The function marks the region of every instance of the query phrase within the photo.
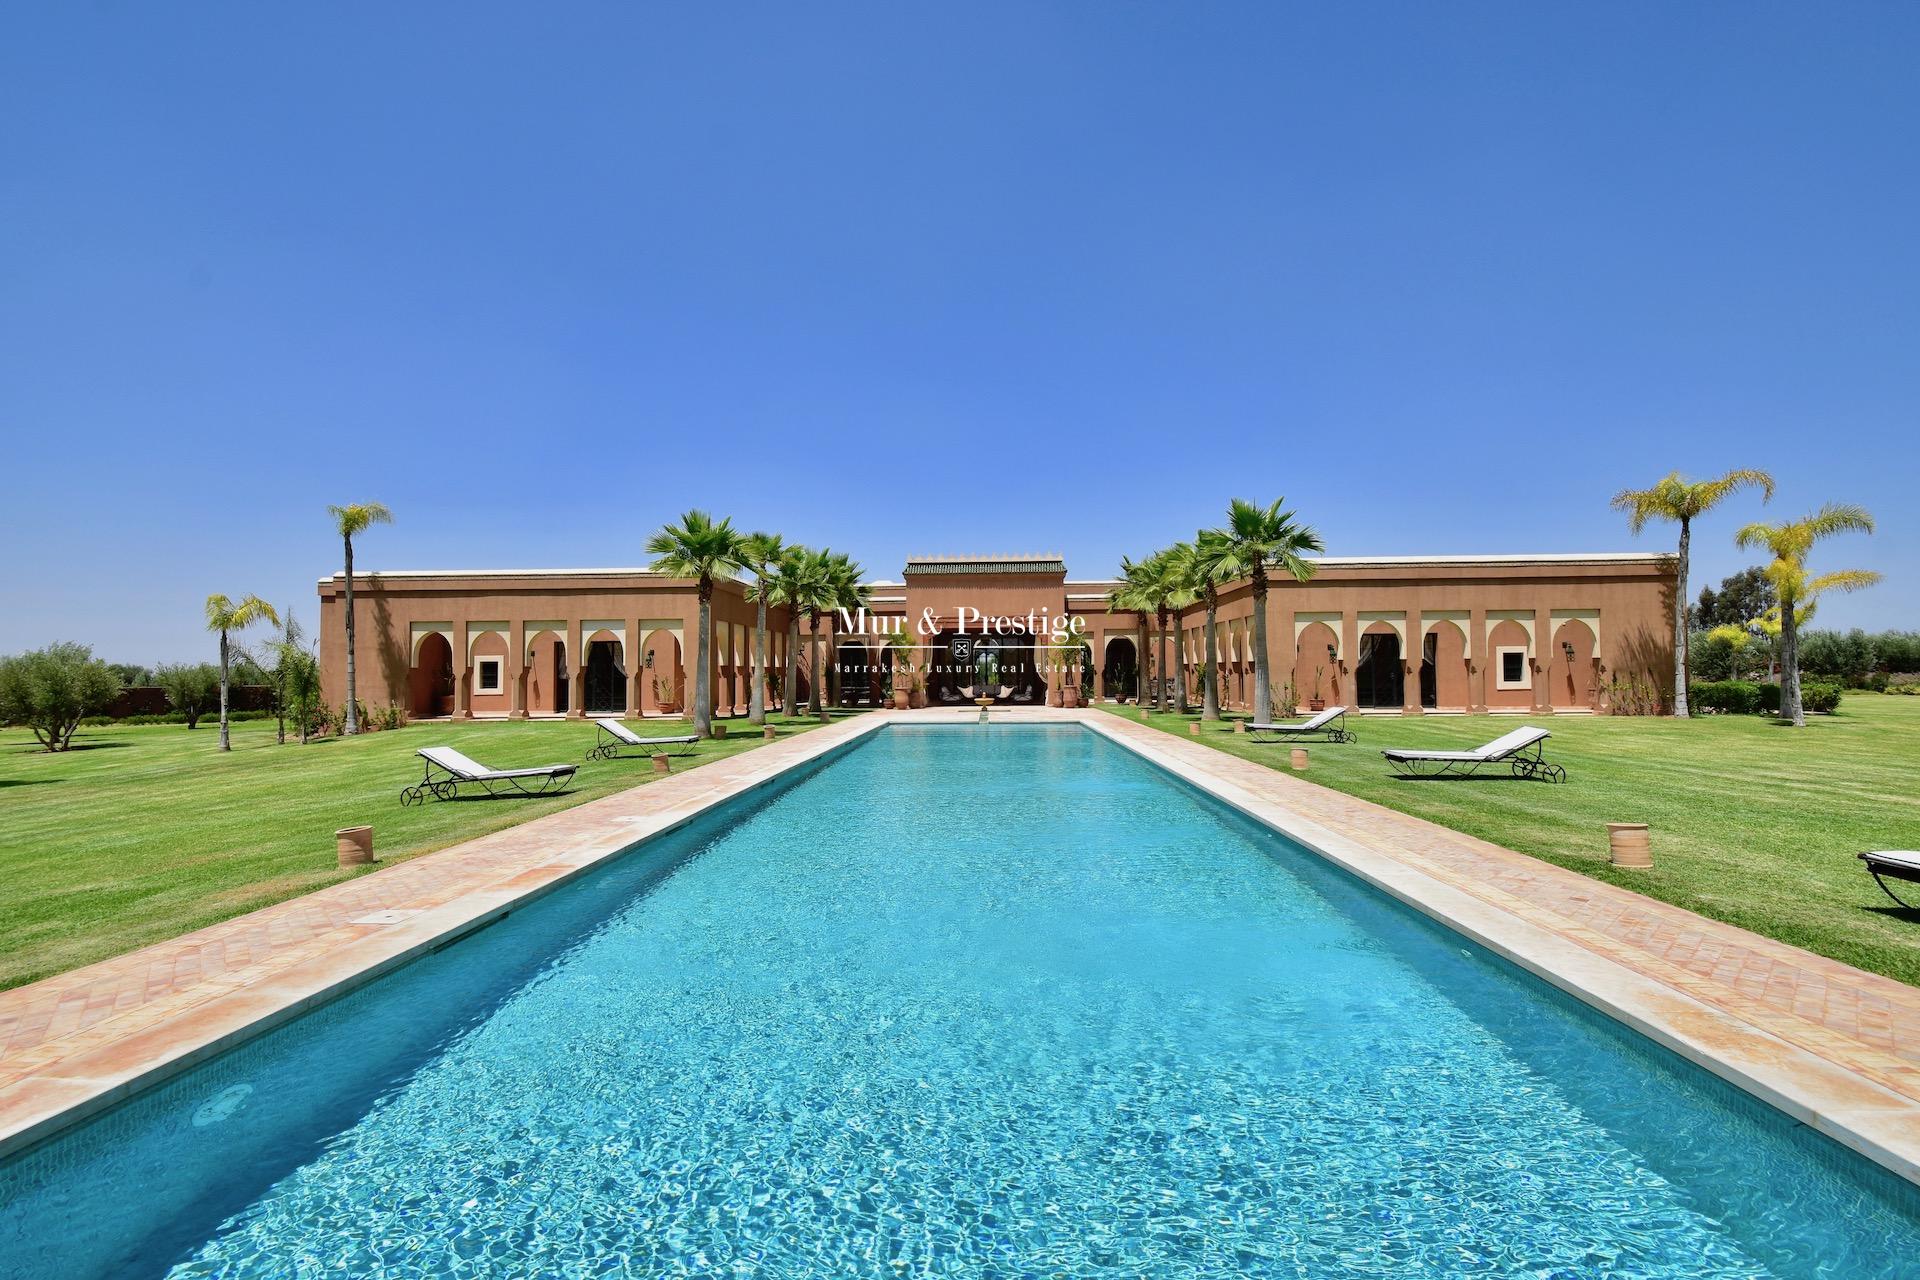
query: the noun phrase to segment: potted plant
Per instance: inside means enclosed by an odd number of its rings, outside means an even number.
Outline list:
[[[654,676],[654,689],[659,710],[664,713],[673,714],[678,713],[677,686],[673,673],[665,673]]]
[[[1270,712],[1275,720],[1285,720],[1294,718],[1298,713],[1298,703],[1296,686],[1290,677],[1284,685],[1276,700],[1276,704]]]
[[[891,701],[896,710],[924,704],[922,679],[914,663],[917,635],[903,625],[900,630],[893,632],[888,638],[887,643],[893,654],[893,672]]]
[[[1309,707],[1311,711],[1316,713],[1324,709],[1325,703],[1322,694],[1322,680],[1325,668],[1315,665],[1313,687],[1309,702]]]

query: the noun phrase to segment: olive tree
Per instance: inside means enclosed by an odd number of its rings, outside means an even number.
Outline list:
[[[120,680],[105,662],[93,658],[90,647],[63,641],[32,651],[0,659],[0,722],[27,726],[48,753],[67,750],[81,718],[103,711],[120,690]]]
[[[174,709],[182,715],[189,730],[196,728],[198,720],[217,708],[220,688],[220,670],[212,663],[177,663],[160,665],[155,672],[155,682],[163,690]]]

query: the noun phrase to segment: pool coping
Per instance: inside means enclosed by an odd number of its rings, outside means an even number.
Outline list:
[[[494,921],[620,856],[861,741],[889,725],[962,725],[978,718],[974,708],[865,714],[535,819],[63,976],[70,983],[224,928],[268,923],[332,893],[424,865],[454,866],[502,848],[538,843],[536,855],[498,863],[500,874],[431,907],[376,912],[251,977],[215,985],[212,994],[161,999],[142,1024],[53,1055],[0,1084],[0,1159],[18,1153],[138,1093]],[[1096,709],[994,709],[992,723],[1078,724],[1217,800],[1801,1123],[1806,1124],[1911,1183],[1920,1184],[1920,1102],[1775,1031],[1751,1008],[1744,1015],[1616,960],[1522,900],[1490,891],[1468,892],[1421,868],[1420,855],[1374,846],[1326,827],[1287,804],[1286,791],[1312,783]],[[1542,869],[1547,864],[1380,806],[1313,787],[1358,807]],[[1581,877],[1590,892],[1652,902],[1625,889]],[[1735,928],[1685,913],[1714,930],[1797,952]],[[1220,776],[1221,762],[1232,762],[1250,786]],[[0,1008],[38,985],[0,994]],[[1839,966],[1867,983],[1888,981]]]
[[[884,715],[870,714],[823,725],[780,741],[517,824],[246,915],[45,981],[67,980],[118,966],[211,932],[271,919],[311,900],[436,860],[443,866],[510,843],[550,842],[553,853],[445,902],[418,909],[398,908],[356,921],[353,933],[322,953],[296,959],[266,976],[199,998],[183,996],[149,1023],[101,1044],[89,1044],[0,1084],[0,1160],[38,1145],[110,1107],[465,936],[730,802],[743,798],[870,736],[889,723]],[[33,991],[37,983],[0,993],[0,1003]]]
[[[1414,857],[1365,845],[1294,811],[1278,795],[1257,793],[1198,767],[1190,752],[1231,760],[1274,775],[1275,788],[1311,783],[1112,714],[1095,712],[1080,719],[1090,730],[1383,892],[1795,1120],[1814,1129],[1910,1183],[1920,1184],[1920,1102],[1889,1088],[1843,1062],[1820,1055],[1765,1026],[1763,1017],[1744,1017],[1599,953],[1572,933],[1523,917],[1523,902],[1508,906],[1462,890],[1419,868]],[[1601,881],[1588,881],[1593,893],[1641,896]],[[1402,821],[1438,827],[1422,819],[1386,810]],[[1713,929],[1748,934],[1734,926],[1706,921]],[[1516,859],[1528,855],[1487,846]]]

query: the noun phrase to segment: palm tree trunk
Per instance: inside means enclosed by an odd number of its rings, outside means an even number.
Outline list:
[[[711,684],[710,661],[711,631],[711,579],[703,576],[699,583],[699,608],[697,633],[693,732],[701,738],[711,737]]]
[[[787,631],[787,643],[782,701],[783,713],[790,717],[796,714],[798,667],[800,631],[798,610],[789,604],[789,615]]]
[[[220,633],[219,653],[220,661],[219,747],[220,751],[230,751],[229,718],[229,645],[228,632],[223,628]]]
[[[1156,703],[1157,709],[1162,714],[1170,712],[1172,695],[1168,684],[1168,612],[1164,607],[1158,610],[1157,617],[1159,625]]]
[[[355,626],[353,548],[350,535],[344,537],[345,586],[344,615],[345,647],[345,694],[346,700],[342,730],[344,737],[358,733],[355,651]]]
[[[1253,718],[1256,722],[1271,719],[1271,698],[1270,675],[1267,657],[1267,584],[1263,568],[1256,565],[1252,578],[1252,642],[1254,666]]]
[[[285,745],[285,683],[284,660],[276,665],[275,690],[275,701],[277,721],[277,745]]]
[[[761,579],[757,593],[757,604],[751,684],[749,703],[749,722],[755,725],[764,725],[766,718],[765,696],[766,634],[767,609],[765,595],[765,581]]]
[[[1210,591],[1206,602],[1203,665],[1202,720],[1221,720],[1218,691],[1217,628],[1217,597]]]
[[[1690,668],[1689,637],[1687,623],[1687,598],[1690,552],[1690,521],[1683,517],[1680,522],[1674,621],[1675,637],[1675,683],[1674,714],[1677,719],[1690,718],[1688,691]]]
[[[822,673],[821,650],[820,615],[814,611],[809,618],[812,640],[809,656],[810,689],[809,694],[809,712],[818,715],[824,715],[822,700]]]
[[[1797,727],[1805,727],[1805,717],[1802,701],[1797,639],[1796,601],[1783,591],[1780,602],[1781,614],[1781,716]]]

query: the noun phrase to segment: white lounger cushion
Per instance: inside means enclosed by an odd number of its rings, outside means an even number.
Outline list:
[[[1248,730],[1287,732],[1306,732],[1319,729],[1336,718],[1345,714],[1348,709],[1344,706],[1330,706],[1303,722],[1279,723],[1248,723]]]
[[[422,749],[417,754],[458,777],[473,780],[544,776],[576,772],[576,766],[568,764],[513,770],[492,770],[450,747],[431,747]]]
[[[619,720],[595,718],[594,723],[625,744],[636,746],[675,744],[699,741],[698,735],[691,734],[674,736],[642,737],[636,734],[626,725]]]
[[[1859,856],[1870,864],[1878,863],[1914,871],[1920,873],[1920,852],[1897,850],[1882,850],[1864,852]]]
[[[1499,760],[1550,736],[1548,731],[1530,726],[1522,726],[1473,751],[1443,751],[1389,750],[1382,753],[1390,758],[1447,762],[1490,762]]]

